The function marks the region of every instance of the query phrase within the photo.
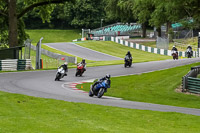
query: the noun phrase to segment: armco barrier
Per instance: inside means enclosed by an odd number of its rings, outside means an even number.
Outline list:
[[[31,65],[31,59],[25,59],[23,60],[18,60],[17,70],[25,70],[30,69]]]
[[[137,49],[144,51],[153,53],[158,54],[164,55],[171,56],[171,50],[167,50],[156,48],[154,48],[146,46],[131,42],[127,41],[124,40],[116,37],[111,37],[111,41],[121,44],[125,46],[126,46]],[[197,49],[197,51],[193,51],[193,57],[200,57],[200,49]],[[178,51],[179,56],[186,57],[186,52],[184,51]]]
[[[112,38],[106,37],[108,38],[103,37],[104,39],[104,41],[112,41],[123,45],[126,46],[137,49],[148,52],[158,54],[169,56],[172,56],[171,50],[168,50],[156,48],[150,47],[135,43],[123,40],[124,39],[126,39],[126,36],[119,36],[117,37],[110,37]],[[193,57],[200,57],[200,50],[198,47],[197,51],[193,51]],[[184,57],[188,56],[186,55],[186,51],[178,51],[178,55]],[[85,41],[82,39],[77,39],[72,41],[79,41],[77,40],[81,41],[79,40]]]
[[[22,60],[18,59],[20,60],[16,59],[9,59],[7,60],[0,60],[0,71],[10,71],[23,70],[27,70],[31,68],[31,61],[30,59]]]
[[[77,61],[77,58],[75,57],[62,55],[60,54],[54,53],[44,49],[41,49],[41,53],[48,56],[52,58],[59,59],[61,60],[62,58],[66,59],[64,60],[70,63],[75,63],[76,65]],[[31,45],[31,48],[34,50],[36,50],[36,47],[33,45]]]
[[[186,91],[193,93],[197,93],[200,94],[200,79],[198,78],[197,77],[198,74],[200,74],[200,66],[196,66],[198,67],[192,67],[190,72],[188,72],[188,74],[182,77],[182,90],[183,92]]]
[[[198,78],[188,77],[188,91],[192,93],[196,93],[200,94],[200,79]]]

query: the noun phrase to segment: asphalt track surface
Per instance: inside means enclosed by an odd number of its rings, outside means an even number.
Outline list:
[[[106,54],[96,51],[83,47],[80,46],[75,44],[76,43],[48,43],[44,44],[55,49],[58,49],[59,50],[70,54],[73,55],[83,58],[90,60],[97,61],[115,60],[122,60],[122,58],[117,57]]]
[[[83,77],[75,77],[75,69],[69,69],[68,76],[64,77],[61,81],[54,81],[56,70],[42,71],[24,72],[4,73],[0,73],[0,90],[6,92],[23,94],[31,96],[61,100],[73,102],[85,103],[103,105],[134,109],[149,110],[167,112],[176,112],[188,114],[196,115],[200,116],[200,109],[196,109],[179,107],[163,105],[154,104],[148,103],[138,102],[123,100],[117,98],[107,97],[103,96],[101,99],[94,97],[89,97],[87,93],[83,93],[79,91],[74,90],[70,87],[70,83],[79,82],[86,80],[94,79],[105,76],[106,73],[110,73],[112,77],[117,76],[137,74],[149,72],[157,70],[160,70],[178,66],[199,62],[200,58],[194,58],[190,59],[172,60],[137,63],[133,64],[133,67],[129,68],[124,68],[123,65],[104,66],[94,67],[88,67],[86,72],[84,73]]]

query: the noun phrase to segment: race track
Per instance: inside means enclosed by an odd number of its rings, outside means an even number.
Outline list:
[[[59,50],[70,54],[73,55],[83,58],[90,60],[97,61],[116,60],[124,60],[121,58],[113,56],[103,53],[96,51],[83,47],[80,46],[75,44],[76,43],[47,43],[44,45],[46,45],[55,49],[58,49]]]
[[[112,77],[116,76],[125,75],[136,74],[169,68],[183,65],[190,64],[195,62],[199,62],[200,58],[193,58],[191,59],[184,59],[176,61],[173,60],[159,61],[140,63],[135,63],[132,68],[124,68],[123,65],[102,66],[98,67],[92,67],[88,68],[83,77],[75,77],[75,69],[70,69],[67,77],[58,82],[54,81],[56,70],[43,71],[25,72],[4,73],[0,73],[0,90],[3,91],[28,95],[37,97],[50,98],[67,101],[74,102],[79,102],[83,103],[96,104],[109,106],[113,106],[126,108],[147,110],[151,110],[167,112],[178,112],[187,114],[191,114],[200,116],[200,109],[195,109],[178,107],[162,105],[146,103],[129,101],[118,99],[106,97],[103,96],[101,99],[88,97],[88,94],[73,90],[69,87],[69,83],[76,82],[98,78],[105,76],[108,72]]]

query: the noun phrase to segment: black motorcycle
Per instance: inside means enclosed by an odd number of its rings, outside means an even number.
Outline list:
[[[187,57],[190,58],[193,56],[193,51],[192,50],[188,48],[186,54],[187,52]]]
[[[127,66],[131,67],[132,63],[132,59],[127,56],[126,56],[124,61],[125,61],[124,67],[126,68]]]

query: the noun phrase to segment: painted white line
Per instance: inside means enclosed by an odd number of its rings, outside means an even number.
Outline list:
[[[80,46],[74,43],[70,43],[72,44],[79,47],[89,50],[99,53],[104,54],[102,55],[106,55],[112,57],[117,58],[121,60],[124,58],[122,58],[110,55],[103,53],[102,53],[98,51],[97,51],[87,48]],[[72,56],[76,56],[82,58],[82,57],[76,55],[62,50],[60,50],[48,45],[48,43],[43,44],[45,45],[56,50],[61,51],[65,53],[71,54]],[[51,42],[51,44],[52,44],[52,43]]]
[[[122,60],[123,58],[118,57],[114,56],[104,53],[97,51],[84,47],[81,46],[74,43],[71,44],[73,44],[84,49],[87,49],[101,54],[109,56],[116,58],[118,58]]]

